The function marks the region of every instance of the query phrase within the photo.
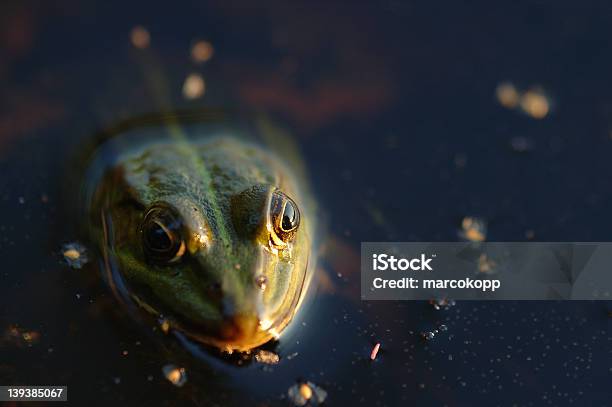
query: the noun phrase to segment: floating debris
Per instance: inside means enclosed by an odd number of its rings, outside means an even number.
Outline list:
[[[439,299],[432,299],[428,302],[434,307],[435,310],[446,310],[456,305],[456,304],[455,300],[443,298]]]
[[[160,327],[163,333],[167,335],[170,330],[171,326],[169,321],[167,319],[163,318],[159,320]]]
[[[381,343],[376,343],[371,352],[370,357],[371,360],[375,360],[379,351]]]
[[[537,89],[533,89],[527,91],[521,95],[520,102],[520,106],[523,111],[533,118],[538,119],[543,119],[549,113],[550,107],[549,99],[547,97],[541,90]]]
[[[171,382],[174,386],[181,387],[187,382],[187,376],[185,368],[180,368],[175,365],[171,364],[166,364],[162,369],[162,371],[167,380]]]
[[[483,242],[486,238],[486,230],[487,228],[486,223],[483,219],[474,217],[465,217],[462,222],[462,230],[460,233],[460,237],[473,242]]]
[[[22,337],[25,342],[29,344],[31,344],[34,342],[38,341],[39,337],[40,339],[40,335],[38,332],[34,331],[27,331],[22,333]]]
[[[31,346],[38,342],[40,338],[40,333],[36,331],[21,328],[16,325],[9,325],[4,334],[0,339],[0,344],[6,343],[10,343],[19,347],[26,346]]]
[[[258,350],[256,354],[255,355],[255,360],[260,363],[269,364],[275,364],[279,363],[280,358],[279,357],[276,353],[270,351],[264,350]]]
[[[534,143],[529,139],[521,136],[516,136],[518,137],[513,137],[510,141],[510,146],[513,151],[520,153],[524,153],[532,151],[534,147]]]
[[[507,82],[503,82],[498,85],[496,89],[496,96],[499,103],[504,107],[509,109],[513,109],[517,107],[519,103],[520,96],[518,91],[515,86],[511,83]]]
[[[311,387],[304,383],[299,386],[300,395],[305,399],[308,400],[312,398],[312,391]]]
[[[478,271],[481,273],[487,274],[491,274],[495,272],[495,269],[497,265],[496,262],[491,259],[484,253],[483,253],[479,255],[478,264]]]
[[[182,91],[185,98],[191,100],[196,99],[202,97],[205,92],[205,82],[202,76],[196,73],[191,73],[193,74],[188,75],[184,82]]]
[[[421,333],[421,337],[426,341],[428,341],[434,339],[436,335],[442,332],[447,332],[448,328],[445,324],[441,324],[438,328],[431,331],[423,332]]]
[[[435,336],[435,332],[433,331],[428,331],[426,332],[422,332],[421,335],[423,339],[428,340],[432,340]]]
[[[503,106],[509,109],[514,109],[519,108],[529,116],[536,119],[542,119],[547,116],[550,111],[550,98],[539,88],[533,88],[523,92],[519,91],[512,83],[504,82],[498,85],[496,89],[496,96],[499,103]]]
[[[74,242],[66,244],[62,247],[62,253],[67,264],[71,267],[75,269],[80,269],[88,262],[88,258],[86,248],[78,242]]]
[[[209,42],[205,41],[198,41],[193,44],[191,51],[191,56],[194,62],[199,63],[203,63],[211,59],[214,53],[214,48]]]
[[[316,406],[324,402],[327,397],[327,392],[320,387],[309,381],[305,382],[299,382],[288,389],[288,395],[291,401],[297,406],[303,406],[307,405],[312,406]]]
[[[150,36],[149,32],[145,27],[141,26],[136,26],[131,30],[130,35],[130,39],[133,46],[137,48],[142,49],[148,48],[150,44]]]

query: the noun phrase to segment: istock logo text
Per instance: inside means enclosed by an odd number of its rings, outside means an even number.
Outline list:
[[[431,271],[433,270],[429,263],[432,261],[435,256],[429,257],[422,253],[420,257],[416,257],[411,259],[401,258],[397,258],[392,255],[390,256],[386,254],[373,254],[373,270],[399,270],[403,271],[408,270],[427,270]]]

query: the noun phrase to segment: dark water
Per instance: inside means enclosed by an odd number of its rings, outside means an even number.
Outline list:
[[[358,251],[360,242],[394,240],[453,241],[464,216],[480,216],[488,222],[488,240],[605,241],[611,240],[612,168],[612,7],[606,2],[403,2],[318,4],[274,2],[256,6],[246,3],[143,3],[127,6],[122,2],[16,2],[0,5],[0,251],[3,263],[0,273],[0,384],[69,385],[70,405],[290,405],[286,390],[302,378],[326,389],[328,405],[573,405],[610,406],[612,345],[610,302],[463,302],[440,312],[421,302],[361,302],[359,298]],[[282,357],[278,365],[249,364],[245,367],[195,360],[173,340],[160,340],[129,321],[93,272],[72,270],[61,262],[61,244],[77,239],[79,219],[68,202],[78,194],[78,171],[73,160],[97,131],[139,114],[171,108],[198,108],[221,105],[266,114],[289,129],[301,146],[321,208],[326,233],[319,273],[326,276],[313,302],[272,349]],[[521,90],[541,88],[551,109],[542,120],[499,104],[495,87],[508,80]],[[207,83],[204,96],[191,102],[182,96],[183,82],[189,73],[200,73]],[[199,38],[214,45],[214,57],[200,66],[189,59],[190,47]],[[182,389],[171,385],[161,373],[167,362],[187,367],[188,381]],[[139,24],[150,32],[150,46],[143,51],[130,44],[130,31]],[[449,328],[428,342],[419,335],[443,324]],[[376,362],[368,360],[375,342],[383,344]]]

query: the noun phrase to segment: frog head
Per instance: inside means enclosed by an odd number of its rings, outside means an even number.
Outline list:
[[[128,296],[147,311],[169,322],[170,327],[198,341],[226,350],[248,350],[277,337],[291,320],[299,305],[308,283],[308,269],[311,244],[306,213],[300,206],[300,194],[288,170],[266,151],[231,139],[220,139],[195,148],[183,145],[155,145],[125,157],[106,173],[94,197],[94,213],[100,211],[106,232],[103,246],[111,248],[122,283]]]

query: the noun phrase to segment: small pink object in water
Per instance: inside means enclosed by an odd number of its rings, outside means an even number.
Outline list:
[[[372,350],[371,353],[370,358],[371,360],[375,360],[377,356],[377,354],[380,348],[380,343],[376,343],[376,344]]]

